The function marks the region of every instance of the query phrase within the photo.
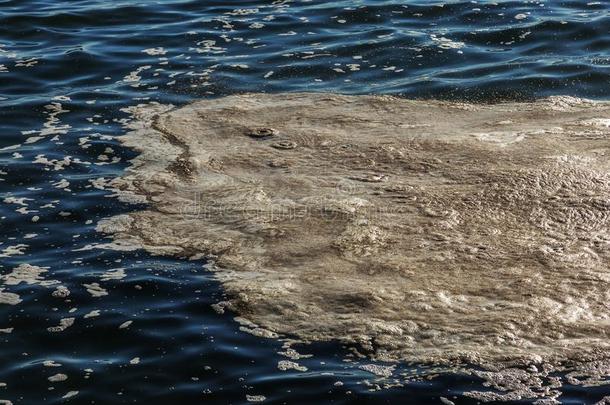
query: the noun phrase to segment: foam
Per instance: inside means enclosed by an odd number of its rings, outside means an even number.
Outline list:
[[[16,305],[22,302],[22,300],[18,294],[9,292],[6,292],[4,288],[0,288],[0,304],[15,305]]]
[[[62,382],[67,380],[68,378],[68,376],[66,374],[58,373],[48,377],[48,380],[53,383],[58,382]]]
[[[47,330],[52,333],[56,333],[65,331],[65,330],[73,325],[75,321],[75,318],[71,317],[69,318],[64,318],[60,319],[59,325],[51,327],[48,327]]]
[[[23,283],[31,285],[51,286],[60,283],[56,280],[45,280],[42,275],[48,271],[48,267],[42,267],[25,263],[23,263],[13,269],[10,273],[0,276],[0,280],[2,280],[5,285],[14,286]]]
[[[116,246],[137,246],[152,253],[182,257],[209,257],[230,298],[223,305],[254,325],[243,327],[260,336],[289,335],[305,341],[337,340],[360,348],[369,358],[392,362],[404,360],[453,366],[472,363],[488,371],[479,378],[518,382],[496,387],[529,398],[553,398],[556,390],[551,382],[547,391],[530,389],[553,370],[584,370],[608,356],[610,277],[610,130],[597,121],[610,114],[609,104],[567,97],[554,97],[536,102],[486,105],[432,101],[413,101],[384,96],[294,94],[250,94],[201,101],[176,109],[155,104],[130,109],[136,119],[129,124],[131,131],[120,140],[141,153],[122,177],[108,184],[120,198],[145,200],[150,208],[104,220],[97,229],[113,236]],[[248,135],[263,128],[273,128],[268,138],[254,138]],[[273,148],[279,141],[292,144],[292,148]],[[527,379],[512,369],[524,367]]]
[[[292,361],[286,360],[283,360],[279,361],[277,366],[279,370],[284,371],[293,370],[297,371],[304,372],[308,370],[307,367],[299,365],[298,363]]]
[[[89,294],[93,297],[100,297],[108,295],[108,293],[106,289],[105,289],[97,283],[93,282],[95,283],[83,284]]]

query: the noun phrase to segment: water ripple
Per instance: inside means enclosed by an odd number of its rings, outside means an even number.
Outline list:
[[[201,261],[175,261],[135,252],[115,252],[91,247],[104,242],[95,231],[97,220],[139,207],[120,203],[104,190],[102,180],[118,176],[135,153],[123,149],[113,137],[123,133],[124,107],[151,101],[180,104],[199,97],[213,97],[248,91],[332,91],[355,94],[384,93],[411,97],[490,101],[531,98],[554,94],[606,99],[610,96],[610,18],[608,2],[563,1],[559,2],[381,1],[252,1],[141,0],[103,1],[0,0],[0,183],[1,275],[24,263],[45,268],[44,280],[57,280],[56,285],[23,284],[3,287],[23,300],[17,305],[0,304],[0,337],[3,361],[0,368],[0,398],[17,403],[62,403],[71,397],[75,403],[170,402],[244,403],[248,396],[264,395],[267,403],[369,402],[438,404],[441,395],[461,404],[476,403],[459,395],[471,388],[483,389],[476,378],[461,375],[443,376],[377,392],[361,382],[372,377],[358,368],[359,360],[343,361],[349,353],[332,342],[298,348],[314,357],[298,360],[308,371],[278,371],[283,343],[255,337],[241,331],[230,313],[218,314],[209,306],[223,299],[222,291]],[[563,395],[572,403],[594,403],[610,393],[609,389],[566,387]],[[73,317],[75,322],[61,333],[47,331]],[[55,292],[59,284],[71,291],[67,297]],[[417,372],[418,366],[401,365],[401,372]],[[67,375],[65,382],[48,380],[58,373]]]

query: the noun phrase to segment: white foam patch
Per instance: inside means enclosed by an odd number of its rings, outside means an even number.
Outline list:
[[[87,319],[97,317],[101,314],[100,310],[93,310],[83,316],[85,317],[83,318]]]
[[[100,280],[102,281],[119,280],[124,279],[126,276],[125,269],[123,268],[119,268],[115,269],[111,269],[107,271],[102,275],[100,276]]]
[[[19,255],[23,255],[28,247],[28,245],[24,244],[19,244],[15,245],[7,246],[0,251],[0,258],[7,258],[13,256]]]
[[[14,268],[9,274],[0,275],[0,279],[6,285],[14,286],[23,283],[30,285],[38,285],[48,287],[59,283],[57,280],[46,280],[42,275],[48,271],[49,267],[42,267],[25,263],[24,263]]]
[[[436,35],[432,34],[431,36],[431,40],[436,43],[439,48],[444,49],[460,49],[465,47],[465,42],[455,41],[445,37],[439,37]]]
[[[5,291],[5,289],[0,287],[0,304],[15,305],[16,305],[23,301],[21,300],[19,295],[17,294]]]
[[[150,48],[142,50],[142,52],[152,56],[163,55],[164,55],[168,52],[162,47],[157,47],[155,48]]]
[[[50,327],[47,328],[48,331],[52,333],[57,333],[65,331],[65,330],[73,325],[75,321],[75,318],[71,317],[69,318],[64,318],[60,319],[59,325]]]
[[[91,283],[89,284],[83,284],[89,294],[90,294],[94,297],[100,297],[108,295],[108,294],[107,290],[100,286],[99,283]]]

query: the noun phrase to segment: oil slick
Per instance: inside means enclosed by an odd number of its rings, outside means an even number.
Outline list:
[[[570,383],[594,384],[603,382],[610,369],[608,358],[610,258],[610,129],[605,124],[610,116],[610,105],[566,97],[554,97],[536,102],[486,105],[430,101],[412,101],[385,96],[294,94],[250,94],[194,103],[178,109],[153,104],[131,109],[137,119],[121,142],[141,152],[124,176],[110,183],[119,196],[128,201],[147,200],[149,209],[104,220],[97,228],[113,236],[115,245],[141,247],[152,253],[188,257],[204,254],[214,260],[216,275],[232,298],[224,305],[255,326],[249,329],[314,341],[340,340],[375,360],[431,363],[475,374],[470,364],[486,370],[477,374],[503,393],[470,393],[479,399],[555,398],[563,381],[550,375],[557,371],[578,373]],[[251,137],[262,128],[273,136]],[[290,148],[273,147],[279,142],[295,146]]]

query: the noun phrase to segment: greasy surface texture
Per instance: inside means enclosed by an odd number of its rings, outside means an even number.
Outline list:
[[[150,208],[102,221],[97,228],[114,236],[113,246],[125,249],[142,247],[154,253],[214,258],[217,274],[232,299],[224,304],[261,327],[253,332],[264,335],[289,334],[304,340],[338,340],[355,344],[378,359],[438,362],[464,361],[485,365],[605,359],[608,348],[610,283],[610,105],[563,97],[524,104],[474,105],[443,102],[411,101],[389,97],[345,96],[326,94],[251,94],[202,101],[174,110],[155,104],[132,109],[138,119],[122,141],[142,152],[128,172],[113,184],[124,198],[147,200]],[[274,135],[264,138],[250,136],[258,128],[273,128]]]

